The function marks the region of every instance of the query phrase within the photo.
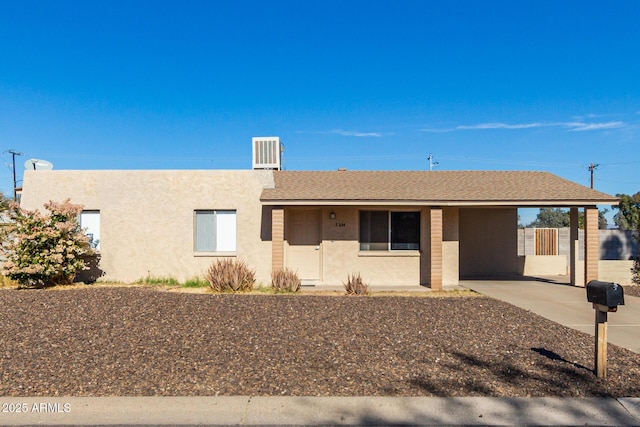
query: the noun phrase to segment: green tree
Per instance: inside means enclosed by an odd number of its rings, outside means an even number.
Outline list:
[[[77,272],[85,268],[85,256],[93,253],[87,238],[80,227],[78,218],[83,206],[71,204],[68,199],[64,203],[48,202],[45,206],[49,213],[41,213],[37,210],[32,211],[20,208],[15,202],[9,205],[8,214],[10,221],[3,227],[0,248],[3,260],[2,271],[5,275],[14,280],[23,288],[38,288],[71,283]]]
[[[599,216],[599,229],[607,229],[608,225],[608,222],[605,216],[606,213],[609,212],[609,209],[604,209],[603,211],[599,210],[598,212]]]
[[[619,210],[614,216],[614,223],[622,230],[631,230],[636,231],[635,238],[640,239],[640,192],[638,192],[631,196],[624,194],[616,194],[616,197],[620,198],[620,203],[613,208]],[[640,255],[639,253],[635,260],[632,269],[632,280],[634,284],[640,285]]]
[[[613,207],[619,211],[613,217],[615,223],[620,230],[640,230],[640,192],[638,192],[631,196],[624,194],[616,194],[616,197],[620,198],[620,203],[616,206]]]
[[[570,211],[559,208],[541,208],[535,220],[528,225],[528,227],[537,228],[562,228],[570,226]],[[598,229],[606,229],[608,224],[605,215],[608,211],[608,209],[598,210]],[[578,218],[579,228],[584,229],[584,211],[579,211]]]
[[[570,226],[570,216],[569,212],[559,208],[541,208],[535,220],[528,225],[528,227],[541,228],[561,228]]]
[[[605,214],[610,211],[607,209],[603,209],[605,210],[598,210],[598,228],[601,229],[607,229],[608,223],[607,218],[606,220]],[[584,212],[580,210],[578,217],[579,227],[580,229],[584,229]]]

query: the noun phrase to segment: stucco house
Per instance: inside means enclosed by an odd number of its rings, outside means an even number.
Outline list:
[[[372,287],[422,285],[437,289],[455,286],[461,277],[522,274],[522,263],[517,254],[518,207],[567,207],[571,209],[572,227],[571,282],[579,286],[598,277],[598,205],[613,205],[619,202],[616,198],[545,172],[507,171],[287,171],[257,167],[250,170],[25,170],[21,199],[22,207],[29,209],[41,208],[46,201],[68,199],[85,207],[80,221],[92,236],[100,254],[100,270],[104,280],[130,282],[146,277],[173,277],[184,280],[203,274],[213,261],[221,257],[238,257],[256,270],[258,281],[268,284],[273,270],[289,267],[297,271],[305,284],[341,285],[349,273],[360,272]],[[584,262],[578,262],[578,209],[585,209]]]

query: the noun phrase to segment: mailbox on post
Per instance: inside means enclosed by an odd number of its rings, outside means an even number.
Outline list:
[[[624,305],[624,295],[623,288],[618,284],[611,282],[606,282],[594,280],[588,283],[586,287],[587,293],[587,300],[594,304],[594,309],[596,306],[607,307],[604,311],[611,312],[616,312],[619,305]]]
[[[624,305],[624,292],[622,287],[616,283],[593,280],[588,283],[586,287],[587,293],[587,301],[592,303],[595,310],[595,372],[598,378],[606,378],[607,350],[607,318],[608,312],[616,312],[619,305]]]

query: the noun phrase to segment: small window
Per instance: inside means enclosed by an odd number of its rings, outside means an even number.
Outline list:
[[[360,211],[360,250],[368,251],[375,250],[388,250],[389,211]]]
[[[194,236],[194,248],[195,252],[236,252],[236,210],[196,210],[194,225],[195,229]]]
[[[80,215],[80,226],[83,230],[89,239],[91,247],[97,250],[100,250],[100,211],[82,211]]]
[[[420,246],[420,212],[391,212],[391,250],[419,250]]]
[[[411,212],[399,211],[395,212],[385,211],[360,211],[360,250],[365,251],[394,250],[419,250],[420,246],[420,212]]]

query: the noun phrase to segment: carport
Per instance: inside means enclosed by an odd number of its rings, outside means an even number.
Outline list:
[[[514,208],[506,207],[460,208],[459,220],[460,278],[491,276],[505,276],[524,275],[524,257],[518,256],[517,243],[517,208],[569,208],[571,221],[570,226],[568,263],[570,283],[576,286],[583,286],[591,280],[598,280],[599,243],[598,238],[598,208],[594,205],[572,206],[573,201],[565,199],[564,203],[552,202],[545,204],[540,203],[535,206],[528,204],[521,204]],[[584,242],[579,241],[579,225],[578,220],[580,211],[584,211]],[[584,262],[579,261],[580,248],[583,244]],[[544,255],[536,258],[545,259]]]

